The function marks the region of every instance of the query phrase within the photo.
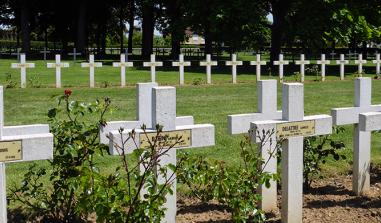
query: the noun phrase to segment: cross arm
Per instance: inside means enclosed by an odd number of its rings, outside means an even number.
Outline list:
[[[183,61],[185,62],[172,62],[172,66],[189,66],[192,64],[188,61]]]
[[[381,112],[368,112],[366,113],[361,113],[359,116],[359,127],[360,131],[369,131],[380,130],[381,128]]]
[[[256,61],[250,61],[250,65],[265,65],[268,63],[265,61],[258,61],[260,62]]]
[[[275,119],[279,119],[283,116],[281,111],[278,111],[274,113],[276,114],[262,113],[250,113],[246,114],[228,115],[227,119],[228,125],[228,133],[231,134],[237,134],[246,133],[249,131],[250,127],[250,122],[252,122],[256,120]]]
[[[368,106],[361,109],[361,107],[353,107],[339,108],[335,108],[331,110],[331,114],[333,118],[333,124],[336,125],[343,125],[359,123],[359,115],[360,113],[369,112],[381,111],[381,105],[372,105],[368,107]]]
[[[122,66],[122,64],[127,67],[133,67],[133,62],[126,62],[122,63],[118,62],[113,62],[113,67],[118,67]]]

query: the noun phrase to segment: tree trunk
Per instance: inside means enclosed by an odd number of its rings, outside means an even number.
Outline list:
[[[25,53],[29,53],[30,49],[30,23],[29,25],[30,17],[30,11],[27,0],[21,0],[20,3],[20,23],[22,38],[22,51]]]
[[[119,21],[120,35],[119,33],[120,37],[120,52],[123,53],[124,45],[124,22],[123,24],[124,18],[124,6],[123,2],[125,1],[121,0],[120,3],[120,10]]]
[[[77,30],[77,39],[76,44],[77,52],[81,52],[84,56],[87,40],[87,0],[80,0],[78,5]]]
[[[214,53],[211,51],[213,50],[212,47],[212,41],[211,34],[209,28],[209,26],[207,26],[206,25],[204,34],[205,42],[205,54],[210,54]]]
[[[154,25],[154,7],[153,2],[148,0],[149,1],[144,1],[143,6],[142,13],[143,11],[142,36],[142,55],[143,59],[149,59],[153,49],[153,45]]]
[[[180,53],[181,47],[181,41],[183,41],[184,37],[184,33],[185,27],[183,27],[182,22],[182,12],[180,4],[181,4],[181,1],[175,0],[171,0],[168,5],[168,9],[170,16],[170,20],[171,40],[171,55],[172,59],[177,59]]]
[[[128,42],[128,54],[132,54],[133,42],[134,23],[135,7],[135,5],[134,0],[130,0],[129,5],[129,17],[128,21],[129,25]]]

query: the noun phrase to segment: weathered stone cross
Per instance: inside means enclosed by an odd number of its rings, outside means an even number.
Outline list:
[[[332,59],[333,61],[336,54],[334,50],[332,50],[331,54],[330,52],[331,57],[331,61]]]
[[[95,55],[91,54],[89,56],[89,63],[81,63],[81,67],[89,67],[89,76],[90,84],[89,82],[90,88],[94,88],[95,86],[95,80],[94,73],[95,67],[102,67],[102,63],[100,62],[94,62],[94,56]]]
[[[76,48],[73,48],[73,52],[71,53],[69,53],[67,54],[73,56],[73,61],[74,65],[76,61],[76,56],[79,55],[81,55],[80,51],[79,53],[76,52]]]
[[[145,67],[150,67],[151,73],[151,82],[155,82],[156,80],[156,66],[160,67],[164,65],[163,64],[162,62],[156,62],[155,58],[155,54],[151,54],[151,61],[149,62],[144,62],[143,65]]]
[[[326,71],[326,65],[330,64],[330,61],[328,60],[326,60],[325,54],[321,54],[321,60],[319,60],[318,59],[317,64],[320,64],[321,66],[321,80],[324,81],[325,81]]]
[[[7,222],[7,207],[6,184],[6,163],[13,162],[34,161],[38,160],[53,159],[53,135],[49,131],[49,125],[34,125],[12,126],[4,127],[4,112],[3,91],[3,87],[0,85],[0,222],[5,223]]]
[[[50,53],[50,51],[46,49],[46,47],[44,47],[44,49],[41,51],[39,52],[44,54],[43,55],[44,61],[46,61],[47,57],[47,53]]]
[[[33,63],[26,63],[25,54],[21,54],[20,57],[20,63],[12,63],[11,66],[13,68],[20,68],[21,74],[21,88],[25,88],[26,86],[26,68],[34,68],[35,66],[35,64]]]
[[[299,61],[295,61],[295,64],[300,65],[301,83],[302,82],[304,82],[305,76],[305,65],[310,64],[310,61],[309,60],[305,60],[305,58],[304,54],[301,54],[300,59]]]
[[[184,67],[186,66],[190,66],[191,64],[192,63],[188,61],[184,61],[184,56],[185,55],[181,54],[179,56],[179,61],[177,62],[172,62],[172,66],[178,66],[179,68],[179,72],[180,76],[179,79],[179,83],[180,85],[184,85]]]
[[[340,79],[343,80],[344,80],[345,70],[345,64],[349,64],[349,61],[347,60],[345,60],[345,56],[344,54],[340,54],[340,60],[336,60],[336,64],[340,64]]]
[[[256,121],[282,118],[282,112],[277,110],[277,80],[262,80],[258,82],[257,95],[258,112],[245,114],[229,115],[227,119],[228,123],[228,130],[229,134],[236,134],[247,133],[250,129],[250,123]],[[260,202],[260,206],[262,210],[267,211],[275,210],[277,207],[277,185],[275,181],[271,181],[269,189],[265,185],[260,185],[259,192],[262,198]],[[277,160],[275,156],[271,156],[271,152],[276,149],[275,139],[273,139],[273,143],[267,141],[262,145],[260,152],[263,160],[268,161],[266,166],[264,166],[264,172],[275,173],[277,172]]]
[[[287,83],[283,85],[282,116],[282,120],[278,120],[256,121],[251,123],[253,141],[260,143],[264,133],[275,131],[275,138],[277,141],[282,140],[282,162],[281,166],[282,172],[282,197],[281,216],[282,222],[289,223],[302,222],[303,192],[303,137],[330,134],[332,131],[332,117],[327,115],[304,116],[304,101],[303,84],[299,83]]]
[[[125,87],[126,85],[126,67],[133,67],[133,62],[128,62],[127,63],[125,54],[121,54],[120,57],[120,62],[113,62],[113,67],[120,67],[121,85],[121,87]]]
[[[376,63],[376,74],[379,75],[380,73],[380,65],[381,61],[380,58],[380,54],[377,53],[376,55],[376,59],[372,61],[375,65]]]
[[[352,187],[354,192],[358,195],[361,195],[369,189],[369,174],[370,142],[371,132],[361,130],[359,126],[359,117],[361,113],[370,112],[381,112],[381,104],[377,105],[371,105],[371,96],[372,82],[371,78],[365,77],[355,79],[355,98],[354,107],[340,108],[335,108],[331,110],[334,125],[341,125],[354,124],[353,147],[353,183]]]
[[[362,54],[358,54],[358,60],[355,60],[355,64],[358,64],[358,71],[359,77],[362,77],[363,68],[363,64],[365,64],[368,62],[365,60],[363,60],[363,58]]]
[[[237,57],[236,54],[232,54],[232,60],[230,61],[226,61],[226,66],[232,66],[232,82],[235,83],[236,83],[237,71],[237,66],[240,66],[244,63],[241,61],[237,61]]]
[[[280,82],[283,82],[284,75],[284,71],[283,67],[284,65],[288,65],[289,63],[289,61],[285,60],[283,60],[283,54],[281,54],[279,55],[279,59],[278,61],[274,61],[273,63],[274,65],[278,65],[279,67],[279,78]]]
[[[55,63],[47,63],[47,68],[56,68],[56,88],[61,88],[61,68],[67,68],[69,67],[69,63],[61,62],[61,58],[59,54],[56,54],[55,57]]]
[[[173,87],[154,87],[152,90],[152,122],[151,126],[156,126],[156,124],[163,126],[163,131],[161,134],[164,136],[172,136],[175,138],[182,137],[183,142],[170,149],[159,161],[158,166],[164,166],[170,164],[176,166],[176,149],[193,148],[212,146],[215,144],[215,134],[214,125],[209,124],[183,125],[178,126],[176,122],[176,89]],[[166,209],[164,218],[161,222],[176,222],[176,179],[174,179],[171,187],[173,194],[166,195],[166,202],[164,205]],[[147,148],[148,140],[142,129],[135,129],[138,141],[134,143],[132,140],[128,140],[125,147],[129,152],[137,148]],[[110,139],[110,146],[112,150],[117,150],[120,155],[121,141],[121,136],[119,131],[111,131],[109,135]],[[149,138],[156,136],[156,130],[152,128],[146,130]],[[133,129],[125,129],[122,133],[123,138],[127,139],[129,133]],[[159,183],[165,183],[165,179],[160,174],[158,179]],[[168,168],[167,175],[170,176],[174,173],[172,170]],[[170,146],[172,142],[167,142]],[[114,146],[119,145],[120,147]]]
[[[211,60],[211,56],[212,55],[208,54],[206,56],[206,61],[202,61],[200,62],[200,66],[205,66],[206,68],[207,80],[207,84],[211,84],[212,83],[211,78],[211,67],[213,66],[217,66],[217,61],[213,61]]]
[[[267,62],[265,61],[261,61],[261,54],[257,54],[256,57],[256,61],[250,61],[250,65],[255,65],[256,67],[256,81],[260,81],[261,79],[261,65],[266,65]]]

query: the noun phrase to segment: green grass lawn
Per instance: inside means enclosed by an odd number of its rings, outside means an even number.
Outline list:
[[[56,102],[52,97],[63,93],[63,89],[68,88],[73,90],[72,99],[83,101],[92,101],[108,96],[112,101],[113,111],[107,115],[107,120],[134,120],[136,111],[135,83],[150,81],[150,74],[148,70],[128,69],[126,77],[128,86],[124,88],[119,87],[120,76],[119,69],[111,67],[111,61],[105,61],[104,67],[96,69],[95,78],[98,87],[93,89],[88,88],[88,69],[80,67],[78,63],[62,71],[62,79],[64,88],[58,89],[53,88],[55,83],[55,70],[46,68],[45,61],[31,61],[36,63],[36,68],[27,70],[27,78],[32,78],[26,89],[15,88],[5,89],[5,125],[47,123],[47,112],[49,108],[55,106]],[[214,85],[193,85],[200,79],[205,82],[206,78],[203,68],[186,68],[185,78],[186,86],[178,86],[178,72],[173,69],[157,68],[157,80],[160,85],[175,85],[177,89],[177,115],[193,115],[196,123],[210,123],[216,126],[216,145],[212,147],[188,150],[191,154],[199,154],[212,158],[224,160],[231,165],[238,165],[239,159],[239,142],[243,139],[243,135],[231,136],[227,134],[227,115],[252,112],[256,112],[257,102],[255,75],[255,67],[238,71],[238,84],[231,84],[231,76],[228,68],[215,69],[212,78]],[[330,114],[330,108],[352,106],[354,90],[353,74],[348,73],[345,81],[339,81],[338,74],[333,74],[328,67],[326,82],[314,81],[316,76],[307,76],[305,86],[305,115],[324,114]],[[346,126],[346,132],[336,137],[344,141],[348,149],[346,153],[350,158],[345,161],[330,161],[325,167],[325,174],[329,175],[349,172],[352,161],[352,126]],[[19,182],[24,172],[28,169],[29,163],[7,164],[7,174],[8,186]],[[11,69],[10,64],[13,60],[0,60],[0,84],[7,86],[6,76],[10,75],[12,81],[19,83],[20,75],[18,69]],[[372,140],[372,162],[381,163],[381,138],[379,133],[374,133]],[[114,170],[117,164],[118,157],[106,156],[98,159],[100,166],[110,171]],[[373,80],[373,104],[381,103],[381,81]],[[291,81],[295,79],[291,73],[286,69],[286,81]],[[278,85],[278,107],[281,108],[281,89]],[[42,165],[46,165],[46,162],[38,162]],[[374,69],[374,67],[366,67],[366,69]]]

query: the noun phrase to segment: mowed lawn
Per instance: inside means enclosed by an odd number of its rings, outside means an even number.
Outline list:
[[[0,59],[0,85],[7,85],[6,76],[10,75],[13,81],[18,83],[16,88],[5,89],[5,125],[47,123],[47,110],[57,104],[53,96],[62,94],[65,87],[73,90],[72,99],[89,102],[106,97],[111,97],[113,110],[107,114],[107,120],[133,120],[136,116],[136,106],[135,83],[150,81],[150,72],[145,69],[128,69],[126,77],[128,86],[124,88],[119,87],[120,76],[119,69],[111,67],[111,61],[106,61],[104,67],[96,69],[95,74],[97,88],[92,89],[88,88],[88,69],[81,68],[79,62],[70,68],[62,70],[63,89],[58,89],[54,89],[55,77],[55,70],[46,68],[45,62],[37,60],[35,69],[27,69],[27,79],[31,78],[26,89],[18,88],[20,77],[19,69],[10,69],[10,63],[16,61]],[[186,70],[185,76],[186,86],[178,86],[178,73],[175,69],[157,68],[157,81],[161,85],[173,85],[177,87],[177,115],[193,115],[196,123],[210,123],[216,126],[216,145],[212,147],[187,150],[191,153],[225,161],[230,165],[239,166],[239,145],[243,135],[231,136],[227,134],[227,115],[253,112],[257,110],[257,99],[255,75],[255,67],[238,70],[238,84],[231,84],[231,76],[228,68],[217,69],[213,70],[212,79],[214,84],[210,85],[203,84],[206,79],[204,68],[197,67]],[[306,76],[305,91],[305,115],[324,114],[330,114],[330,108],[352,106],[354,90],[353,74],[348,73],[345,81],[339,81],[336,67],[327,70],[327,82],[314,81],[316,76]],[[352,126],[345,126],[346,131],[334,137],[343,141],[347,147],[348,160],[336,162],[332,160],[325,165],[325,174],[330,175],[340,173],[349,173],[352,162]],[[7,180],[8,187],[20,181],[30,163],[14,163],[7,165]],[[372,138],[372,162],[381,164],[381,137],[380,133],[373,133]],[[118,157],[106,156],[97,159],[101,167],[108,171],[113,171],[118,164]],[[381,81],[373,79],[373,104],[381,103]],[[278,88],[278,107],[281,108],[281,88],[279,83]],[[286,81],[292,81],[296,79],[286,70]],[[365,69],[373,70],[375,68],[369,64]],[[41,165],[47,165],[47,162],[37,162]],[[370,78],[375,74],[368,74]]]

